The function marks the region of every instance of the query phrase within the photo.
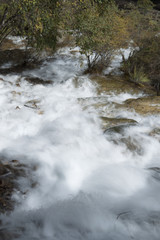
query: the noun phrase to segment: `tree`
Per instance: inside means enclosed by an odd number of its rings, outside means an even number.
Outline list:
[[[160,44],[160,34],[159,36],[160,28],[160,20],[157,16],[157,14],[152,14],[156,11],[144,10],[138,7],[132,10],[128,13],[129,30],[133,44],[134,48],[133,52],[132,52],[127,60],[123,59],[122,67],[121,68],[124,73],[128,76],[131,81],[142,84],[153,84],[159,96],[160,92],[160,56],[159,46]]]
[[[9,34],[17,34],[23,37],[26,37],[26,39],[30,45],[39,49],[46,47],[54,48],[56,43],[57,34],[58,14],[58,0],[12,0],[8,1],[2,1],[0,4],[0,45]]]
[[[65,14],[63,18],[65,23],[65,26],[69,31],[75,37],[76,45],[80,47],[82,53],[87,57],[88,63],[88,71],[94,71],[92,70],[98,71],[109,65],[111,58],[116,50],[123,46],[126,43],[127,39],[126,23],[121,13],[116,6],[113,1],[106,1],[102,2],[98,1],[98,2],[87,0],[75,0],[71,2],[66,0],[65,4],[69,4],[65,8]],[[103,9],[103,12],[100,10]],[[105,9],[104,7],[105,2]]]

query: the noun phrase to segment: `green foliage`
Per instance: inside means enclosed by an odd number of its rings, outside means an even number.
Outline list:
[[[152,10],[150,10],[153,5],[150,0],[138,0],[137,5],[133,7],[133,9],[125,11],[119,10],[114,0],[43,0],[12,0],[8,1],[0,1],[0,45],[9,34],[15,34],[26,37],[29,45],[41,50],[42,49],[47,47],[55,49],[57,38],[59,31],[63,34],[68,33],[75,39],[76,46],[79,46],[82,54],[85,54],[88,62],[88,67],[89,71],[94,70],[99,71],[108,66],[117,49],[127,46],[129,41],[132,40],[134,46],[139,47],[139,51],[135,50],[134,54],[126,61],[123,62],[123,66],[124,72],[128,72],[130,78],[137,82],[140,81],[147,81],[147,76],[150,77],[150,72],[157,72],[157,66],[156,62],[158,58],[158,49],[156,41],[159,39],[156,35],[160,30],[160,26],[159,22],[155,17]],[[155,65],[151,67],[151,58]],[[149,73],[146,67],[148,65]]]
[[[135,82],[142,83],[149,83],[149,82],[155,86],[155,87],[159,85],[160,81],[160,47],[159,49],[160,43],[160,36],[158,35],[148,39],[144,39],[143,44],[140,48],[134,50],[134,51],[127,60],[123,59],[122,68],[121,66],[122,71],[129,76],[130,80]]]
[[[98,3],[89,0],[77,1],[76,0],[71,2],[66,0],[65,13],[63,17],[64,28],[68,30],[75,36],[76,45],[81,48],[81,53],[86,55],[88,62],[88,68],[89,70],[97,68],[97,67],[103,69],[103,67],[108,65],[114,52],[125,44],[127,39],[126,23],[120,13],[113,1],[106,1],[106,7],[102,14],[99,7],[100,2]]]
[[[152,1],[150,0],[138,0],[137,5],[139,6],[137,7],[148,9],[152,9],[154,5]]]
[[[11,16],[10,15],[8,12],[9,12],[8,9],[9,8],[8,4],[2,2],[0,5],[0,46],[1,44],[1,43],[11,31],[11,27],[8,25],[10,25],[9,21],[10,22],[9,20]],[[8,22],[6,25],[7,20]]]
[[[159,51],[160,41],[159,33],[160,29],[160,22],[159,24],[160,19],[156,17],[154,11],[150,10],[153,5],[150,0],[139,0],[137,4],[139,5],[128,12],[128,30],[130,33],[130,38],[132,39],[133,45],[136,48],[127,60],[123,59],[122,68],[123,72],[128,75],[130,80],[136,82],[142,83],[147,83],[152,80],[160,78],[160,72],[159,68],[160,64],[160,49]],[[142,9],[145,8],[145,11]]]
[[[97,4],[98,10],[100,14],[102,14],[107,10],[108,6],[112,4],[113,5],[114,4],[115,6],[115,4],[114,0],[91,0],[92,4],[95,3]]]
[[[132,82],[138,83],[142,84],[140,83],[149,83],[150,80],[149,79],[144,72],[143,68],[142,67],[138,67],[138,69],[136,65],[133,67],[133,71],[129,71],[129,77]]]
[[[130,37],[134,43],[135,46],[141,47],[141,44],[143,47],[143,42],[144,42],[146,38],[151,38],[157,34],[160,30],[160,26],[159,19],[155,16],[154,12],[150,11],[144,12],[140,10],[142,9],[136,8],[133,9],[127,13],[126,20],[128,23],[128,32],[130,32]],[[128,20],[127,18],[128,15]]]
[[[0,44],[4,40],[6,36],[12,33],[18,34],[18,35],[26,37],[30,45],[35,47],[39,49],[46,47],[54,48],[55,46],[57,34],[58,12],[58,0],[11,0],[9,4],[5,4],[5,6],[0,5],[2,9],[0,19]]]

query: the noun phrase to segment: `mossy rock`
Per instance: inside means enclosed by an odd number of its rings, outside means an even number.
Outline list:
[[[92,76],[91,79],[92,80],[96,83],[98,84],[97,90],[98,92],[98,94],[106,93],[108,94],[112,92],[117,93],[115,94],[126,93],[136,94],[145,93],[150,95],[154,94],[154,91],[151,89],[142,85],[137,84],[132,82],[129,82],[123,75],[121,76],[109,76],[105,77],[101,76]]]
[[[115,106],[118,108],[124,108],[131,111],[134,111],[139,114],[144,115],[155,115],[160,114],[160,96],[146,96],[148,97],[144,97],[136,99],[130,99],[125,101],[124,104],[119,105]]]
[[[115,118],[101,117],[100,120],[101,118],[102,125],[102,129],[106,130],[108,129],[112,129],[113,127],[113,131],[115,129],[116,131],[116,127],[118,129],[119,127],[120,129],[122,125],[124,127],[131,124],[135,125],[137,123],[136,121],[132,119],[122,118]]]

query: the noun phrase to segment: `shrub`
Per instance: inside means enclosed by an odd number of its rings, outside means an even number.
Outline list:
[[[138,0],[137,5],[139,6],[137,7],[148,9],[152,9],[154,5],[152,1],[150,0]]]
[[[57,6],[58,0],[12,0],[8,1],[0,2],[0,45],[9,34],[17,34],[21,36],[25,36],[28,41],[29,45],[36,47],[37,49],[41,49],[45,47],[49,47],[54,48],[56,43],[57,33],[57,26],[58,16],[57,11],[58,7]]]
[[[124,73],[128,75],[130,80],[136,82],[142,83],[147,82],[154,86],[155,87],[157,91],[157,95],[159,95],[160,75],[160,47],[159,49],[160,43],[160,35],[158,35],[148,39],[143,39],[143,44],[139,49],[135,49],[126,61],[123,57],[123,60],[121,68]]]
[[[64,26],[69,32],[75,36],[76,45],[80,47],[82,54],[85,54],[88,62],[88,71],[101,71],[103,68],[108,66],[113,55],[115,51],[126,44],[128,37],[126,22],[121,13],[118,9],[113,1],[95,1],[85,0],[79,1],[75,0],[71,2],[67,0],[65,7],[65,18],[63,15]]]

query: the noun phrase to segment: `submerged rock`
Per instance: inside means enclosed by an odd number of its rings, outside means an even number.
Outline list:
[[[160,168],[158,167],[153,167],[146,169],[150,171],[153,178],[159,181],[160,181]]]
[[[129,151],[133,154],[143,155],[144,153],[143,147],[141,145],[139,141],[135,138],[128,136],[128,137],[123,134],[124,128],[123,130],[123,126],[122,128],[118,127],[117,129],[113,129],[117,131],[118,132],[111,133],[108,131],[107,130],[106,134],[107,132],[106,137],[110,142],[111,140],[114,144],[125,147],[126,152],[127,151]]]
[[[149,131],[149,136],[153,137],[160,141],[160,128],[154,128],[150,133]]]
[[[49,80],[45,80],[38,77],[26,77],[23,79],[34,85],[40,84],[43,85],[48,85],[53,83],[53,81]]]
[[[137,122],[131,119],[127,119],[131,122],[126,123],[128,122],[122,124],[108,128],[104,133],[107,139],[108,140],[113,142],[114,144],[122,146],[128,151],[130,151],[134,154],[142,155],[143,153],[143,148],[139,141],[139,140],[136,139],[136,137],[132,137],[125,133],[128,128],[136,126]],[[123,119],[122,121],[124,121]]]
[[[116,126],[112,127],[110,127],[107,129],[106,129],[105,133],[108,134],[113,134],[111,133],[115,134],[113,133],[123,134],[126,129],[127,128],[133,126],[135,126],[136,122],[131,122],[133,123],[120,124]]]

